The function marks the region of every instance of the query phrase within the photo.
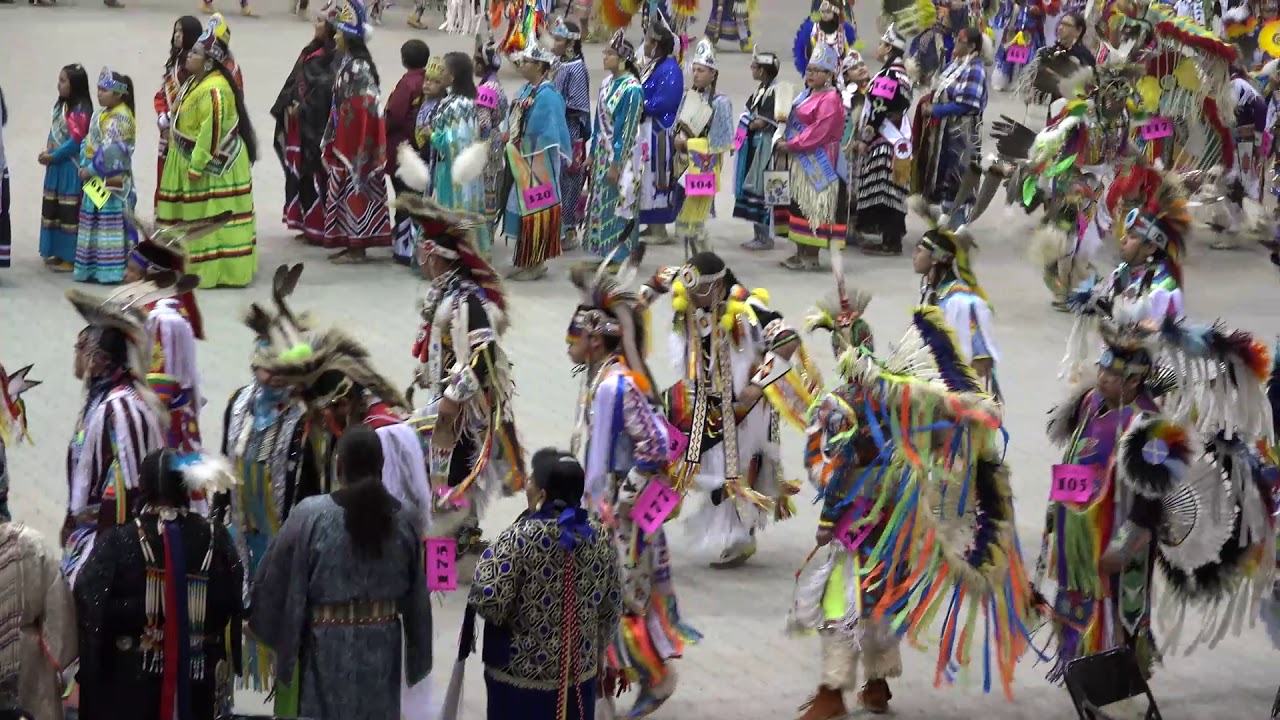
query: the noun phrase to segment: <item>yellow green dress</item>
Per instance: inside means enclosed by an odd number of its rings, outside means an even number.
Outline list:
[[[180,91],[171,119],[171,136],[157,198],[156,220],[160,226],[206,219],[230,210],[233,216],[226,226],[189,244],[188,271],[201,276],[200,287],[245,286],[251,282],[257,267],[256,231],[250,158],[239,132],[239,118],[232,88],[222,73],[212,73],[201,79],[190,78]]]

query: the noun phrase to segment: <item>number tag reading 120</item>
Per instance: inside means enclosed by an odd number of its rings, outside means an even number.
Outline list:
[[[1173,135],[1173,129],[1171,121],[1165,117],[1157,116],[1152,118],[1145,124],[1141,127],[1141,134],[1144,140],[1155,140],[1165,138]]]
[[[476,103],[478,106],[490,109],[496,109],[498,105],[498,99],[497,92],[491,87],[481,87],[477,88],[477,94]]]
[[[895,79],[887,77],[876,77],[872,83],[870,93],[873,96],[891,100],[895,97],[898,84]]]
[[[1013,45],[1008,48],[1006,52],[1006,60],[1011,64],[1024,65],[1030,60],[1030,50],[1028,46],[1024,45]]]
[[[555,188],[550,184],[543,184],[524,190],[523,195],[526,210],[530,212],[542,210],[552,206],[556,203]]]
[[[684,178],[684,182],[686,194],[690,196],[714,196],[716,189],[716,179],[714,173],[687,173]]]
[[[648,535],[655,533],[662,525],[679,503],[680,496],[660,479],[652,478],[648,483],[637,499],[631,511],[630,516],[640,529]]]
[[[1065,464],[1055,464],[1052,469],[1052,483],[1049,500],[1056,502],[1085,503],[1092,499],[1101,476],[1102,465]]]
[[[424,559],[428,591],[445,592],[456,591],[458,586],[456,560],[457,544],[454,538],[427,538],[424,543],[425,550]]]

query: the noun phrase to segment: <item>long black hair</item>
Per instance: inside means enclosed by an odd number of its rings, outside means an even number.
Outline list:
[[[210,56],[206,55],[206,59],[212,64],[214,71],[220,73],[225,78],[233,93],[238,119],[238,132],[244,143],[251,164],[256,162],[258,158],[258,142],[245,101],[243,92],[232,73],[226,67],[223,63],[215,60]]]
[[[344,432],[336,447],[340,477],[343,487],[331,494],[333,501],[345,510],[344,525],[356,550],[366,557],[381,558],[386,542],[391,538],[394,527],[393,519],[400,503],[383,487],[381,476],[384,459],[381,442],[373,429],[362,423],[350,427]]]
[[[303,49],[302,54],[304,58],[315,51],[323,48],[326,55],[331,55],[334,51],[336,46],[335,35],[336,30],[332,22],[326,20],[325,26],[326,30],[323,38],[317,38],[313,37]]]
[[[58,100],[59,107],[84,112],[91,113],[93,109],[93,102],[88,75],[83,66],[77,63],[73,63],[63,67],[61,71],[67,76],[70,95],[64,98],[60,96]]]
[[[143,460],[139,469],[139,499],[143,505],[159,506],[174,508],[185,508],[189,506],[189,497],[182,472],[175,463],[175,454],[172,450],[161,448],[150,452]]]
[[[126,86],[126,90],[122,95],[122,101],[132,114],[136,116],[135,97],[135,88],[133,80],[129,76],[112,71],[112,76],[115,81],[122,83]]]
[[[566,20],[564,24],[567,29],[571,32],[579,35],[578,39],[570,41],[570,46],[574,59],[583,57],[581,33],[581,28],[576,22]]]
[[[712,275],[724,271],[723,283],[725,295],[736,285],[740,284],[733,272],[727,266],[723,259],[715,253],[710,251],[703,251],[694,255],[689,259],[688,264],[694,267],[700,275]]]
[[[369,64],[375,83],[380,86],[380,77],[374,60],[364,39],[348,36],[345,37],[346,45],[346,51],[351,57],[365,60]]]
[[[182,38],[180,47],[174,48],[171,44],[169,56],[165,64],[166,73],[176,67],[180,68],[184,65],[189,52],[203,31],[203,27],[199,19],[192,16],[187,15],[179,18],[174,24],[181,28]]]
[[[532,480],[537,487],[543,490],[545,494],[544,507],[576,508],[581,506],[585,487],[585,473],[580,463],[569,453],[552,447],[548,447],[536,451],[531,460]]]
[[[461,52],[448,52],[443,57],[443,61],[453,76],[453,81],[451,88],[454,94],[461,95],[473,99],[477,96],[477,88],[475,82],[475,74],[474,63],[469,54]]]
[[[673,55],[675,51],[675,37],[671,32],[662,27],[658,27],[653,31],[654,33],[656,55],[655,60],[662,60]]]
[[[641,72],[636,64],[634,56],[622,60],[624,68],[638,79],[641,77]]]

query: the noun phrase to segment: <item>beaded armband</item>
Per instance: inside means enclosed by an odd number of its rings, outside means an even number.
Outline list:
[[[469,366],[456,367],[451,375],[443,392],[445,397],[457,403],[461,404],[473,398],[480,391],[480,381],[473,369]]]

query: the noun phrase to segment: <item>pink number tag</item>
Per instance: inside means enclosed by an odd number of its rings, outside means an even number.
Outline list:
[[[1262,152],[1264,159],[1270,156],[1273,145],[1274,137],[1271,132],[1264,131],[1262,135]]]
[[[687,196],[714,196],[716,189],[716,179],[714,173],[687,173],[684,177],[684,184]]]
[[[1024,45],[1013,45],[1008,48],[1006,52],[1006,59],[1008,63],[1021,65],[1025,64],[1030,60],[1030,50],[1028,46]]]
[[[1101,476],[1102,465],[1064,464],[1055,464],[1052,469],[1052,482],[1049,500],[1056,502],[1085,503],[1091,500]]]
[[[492,109],[498,108],[498,98],[497,93],[492,87],[482,87],[477,88],[477,93],[476,104],[481,107]]]
[[[544,209],[553,206],[556,202],[555,188],[550,184],[544,184],[524,190],[523,195],[526,211],[532,212]]]
[[[747,136],[747,128],[739,127],[736,132],[734,140],[734,150],[736,151],[740,150],[745,141]]]
[[[876,77],[872,84],[870,94],[874,96],[892,100],[895,96],[898,85],[897,81],[892,78],[886,77]]]
[[[651,479],[639,496],[630,513],[631,519],[647,534],[655,533],[679,503],[680,497],[676,492],[659,479]]]
[[[442,509],[464,509],[469,507],[469,501],[464,494],[446,504],[444,500],[454,489],[446,486],[435,490],[439,500],[436,506]]]
[[[677,462],[683,457],[689,443],[689,439],[687,435],[668,421],[666,422],[668,437],[668,456],[669,462]]]
[[[1172,124],[1166,117],[1157,116],[1150,119],[1141,129],[1141,134],[1144,140],[1156,140],[1174,135]]]
[[[425,553],[425,569],[428,591],[449,592],[456,591],[458,587],[456,560],[457,544],[454,538],[429,538],[424,541]]]
[[[857,552],[859,547],[866,539],[875,527],[876,523],[872,522],[864,524],[851,532],[850,528],[854,521],[863,519],[870,507],[869,500],[860,497],[854,501],[852,507],[844,514],[834,530],[835,537],[851,552]]]

